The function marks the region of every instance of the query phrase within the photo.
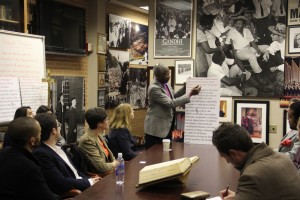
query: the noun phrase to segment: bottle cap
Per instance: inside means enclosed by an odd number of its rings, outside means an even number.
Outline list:
[[[118,153],[118,158],[122,158],[122,153]]]

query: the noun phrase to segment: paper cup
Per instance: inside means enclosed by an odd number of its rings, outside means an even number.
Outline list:
[[[170,147],[170,139],[163,139],[162,143],[163,141],[163,151],[169,151]]]

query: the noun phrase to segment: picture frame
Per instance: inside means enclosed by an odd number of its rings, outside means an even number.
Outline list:
[[[153,66],[148,66],[147,69],[147,85],[149,86],[154,80]],[[170,79],[168,83],[174,90],[175,83],[174,78],[175,80],[175,68],[170,66],[169,65],[170,75]]]
[[[155,11],[154,16],[156,16],[154,27],[154,58],[191,58],[192,54],[191,52],[192,50],[191,46],[192,32],[193,0],[188,0],[180,1],[176,2],[167,0],[155,0]],[[176,16],[184,16],[183,20],[179,21],[176,18]]]
[[[289,54],[299,54],[300,52],[300,26],[290,26],[292,27],[288,27],[288,50]]]
[[[98,88],[106,87],[105,86],[105,72],[98,72]]]
[[[290,130],[290,128],[287,115],[288,115],[288,113],[286,109],[283,111],[283,136],[285,136]]]
[[[220,97],[220,109],[219,118],[219,122],[231,122],[232,120],[232,97]]]
[[[187,81],[187,78],[193,77],[194,65],[194,61],[192,60],[175,60],[175,84],[182,84]]]
[[[109,32],[108,37],[109,35],[109,40],[108,44],[109,48],[113,48],[126,50],[130,48],[130,37],[127,37],[130,35],[131,27],[131,19],[116,15],[112,14],[109,14],[109,18],[108,27],[110,31]]]
[[[97,52],[98,54],[102,54],[106,55],[107,47],[107,35],[102,33],[98,33],[97,36]]]
[[[267,144],[269,143],[269,101],[253,101],[239,100],[235,100],[234,103],[234,123],[238,124],[247,130],[254,143],[259,143],[263,142]]]
[[[104,109],[105,105],[105,91],[106,93],[105,88],[101,88],[99,89],[98,90],[98,97],[97,106],[99,107],[103,107]]]

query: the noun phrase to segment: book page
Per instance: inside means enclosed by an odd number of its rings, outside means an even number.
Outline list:
[[[200,158],[197,156],[192,156],[194,157],[190,157],[191,163],[193,164],[197,162],[197,160],[198,162]]]

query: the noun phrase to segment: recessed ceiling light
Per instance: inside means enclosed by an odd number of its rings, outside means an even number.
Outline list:
[[[149,10],[149,6],[143,6],[139,8],[146,10]]]

